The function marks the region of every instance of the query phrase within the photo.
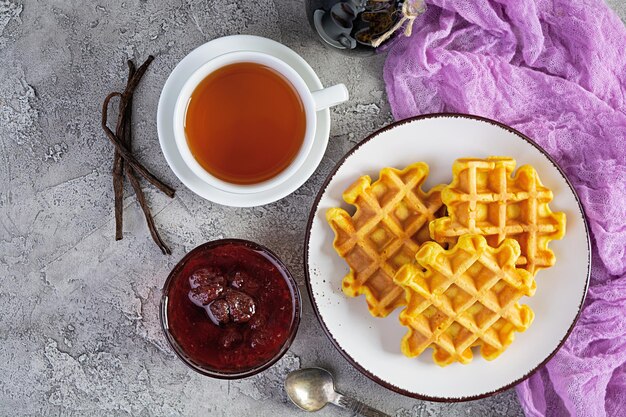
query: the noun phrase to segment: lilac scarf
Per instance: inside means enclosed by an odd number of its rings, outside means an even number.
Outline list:
[[[584,310],[571,336],[548,364],[516,388],[526,416],[626,416],[626,27],[602,0],[427,0],[428,11],[416,20],[411,38],[400,37],[390,46],[384,72],[389,100],[396,119],[427,113],[444,111],[477,114],[504,122],[533,138],[560,163],[577,190],[587,213],[593,241],[593,259],[591,285]]]

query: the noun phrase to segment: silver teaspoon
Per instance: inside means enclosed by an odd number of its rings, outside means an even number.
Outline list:
[[[285,388],[289,397],[294,404],[305,411],[317,411],[324,407],[329,402],[346,409],[354,413],[367,417],[390,417],[389,415],[370,407],[355,399],[335,391],[333,377],[328,371],[320,368],[306,368],[291,372],[287,377],[285,381]]]

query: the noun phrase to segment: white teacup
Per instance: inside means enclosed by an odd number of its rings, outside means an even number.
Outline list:
[[[178,97],[174,112],[174,134],[176,144],[185,163],[197,176],[207,183],[221,190],[233,193],[255,193],[268,190],[280,184],[295,174],[305,161],[312,147],[316,132],[317,120],[316,112],[348,100],[348,92],[345,85],[341,84],[315,91],[310,91],[303,79],[296,71],[280,59],[264,53],[248,51],[238,51],[224,54],[212,59],[194,72],[184,85]],[[227,182],[216,177],[203,168],[193,155],[188,145],[185,130],[185,119],[188,104],[195,89],[209,74],[227,65],[244,62],[257,63],[271,68],[283,75],[294,87],[302,102],[304,109],[306,125],[303,141],[298,153],[290,164],[282,171],[275,176],[265,181],[253,184],[238,184]]]

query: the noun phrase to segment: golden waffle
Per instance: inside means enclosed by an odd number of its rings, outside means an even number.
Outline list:
[[[428,225],[436,216],[436,212],[442,208],[440,193],[444,185],[436,186],[427,193],[423,192],[421,187],[429,172],[428,164],[421,162],[410,165],[401,171],[390,167],[382,169],[378,180],[372,183],[369,176],[362,176],[343,193],[343,200],[357,208],[353,216],[341,208],[332,208],[327,211],[326,217],[335,234],[334,247],[339,255],[343,257],[351,268],[349,273],[343,278],[343,290],[346,295],[351,296],[365,295],[369,310],[373,316],[384,317],[397,307],[405,304],[404,291],[393,282],[393,277],[398,269],[404,264],[412,261],[421,244],[430,239]]]
[[[395,276],[395,282],[406,289],[407,306],[400,314],[400,322],[410,329],[401,342],[402,352],[409,357],[417,356],[430,346],[434,349],[433,358],[438,365],[445,366],[456,361],[466,364],[473,359],[472,346],[480,346],[480,355],[489,360],[495,359],[514,341],[514,332],[526,330],[534,318],[534,312],[527,306],[518,304],[518,300],[525,295],[530,296],[534,294],[536,286],[533,276],[526,270],[514,266],[520,254],[520,245],[514,239],[505,239],[498,248],[491,248],[484,237],[477,235],[463,235],[453,249],[445,250],[436,242],[425,243],[414,257],[420,265],[408,264],[402,267]]]
[[[548,206],[553,197],[552,191],[542,184],[534,168],[528,165],[520,167],[514,177],[512,174],[516,163],[514,159],[502,157],[490,157],[486,159],[458,159],[453,166],[453,180],[442,192],[442,199],[447,208],[448,216],[436,220],[430,224],[430,232],[433,239],[440,242],[449,242],[451,238],[467,234],[478,234],[484,236],[489,244],[494,247],[499,245],[505,238],[514,238],[521,245],[521,255],[517,264],[535,275],[538,270],[552,266],[555,262],[555,254],[547,247],[550,240],[560,239],[565,235],[565,213],[553,213]]]

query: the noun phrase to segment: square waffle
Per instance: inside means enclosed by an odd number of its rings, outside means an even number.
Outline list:
[[[421,188],[428,175],[429,169],[427,164],[420,162],[408,166],[404,169],[385,168],[380,171],[379,179],[372,184],[370,176],[362,176],[344,191],[343,198],[347,203],[357,207],[353,215],[340,208],[332,208],[327,211],[326,218],[335,234],[333,245],[338,254],[346,260],[351,271],[344,277],[342,287],[345,294],[351,296],[365,295],[370,313],[377,317],[384,317],[396,308],[406,303],[404,291],[393,282],[393,278],[398,269],[407,262],[411,262],[423,242],[430,240],[428,224],[440,214],[442,204],[440,195],[443,185],[436,186],[426,193]]]
[[[395,282],[406,289],[407,306],[400,314],[400,322],[410,329],[401,341],[401,350],[408,357],[417,356],[430,346],[434,349],[433,360],[442,367],[456,361],[465,364],[473,359],[472,346],[480,346],[480,355],[489,360],[496,358],[513,342],[515,331],[522,332],[531,324],[534,314],[530,307],[517,303],[522,296],[530,296],[534,294],[536,286],[533,276],[526,270],[514,266],[520,255],[520,245],[514,239],[505,239],[498,248],[491,248],[484,237],[477,235],[465,235],[460,237],[455,247],[447,251],[435,242],[424,243],[415,257],[419,265],[409,264],[402,267],[395,276]]]
[[[560,239],[564,236],[566,219],[564,213],[553,213],[547,204],[553,199],[552,191],[542,184],[534,168],[528,165],[520,167],[514,177],[512,174],[516,163],[514,159],[502,157],[490,157],[486,159],[465,158],[457,160],[453,166],[453,180],[442,192],[442,200],[447,207],[448,215],[430,223],[430,232],[433,239],[440,242],[449,242],[459,236],[466,234],[476,234],[484,236],[492,247],[496,247],[506,238],[514,238],[521,246],[521,254],[517,264],[535,275],[538,270],[552,266],[555,262],[555,255],[548,247],[549,240]]]

